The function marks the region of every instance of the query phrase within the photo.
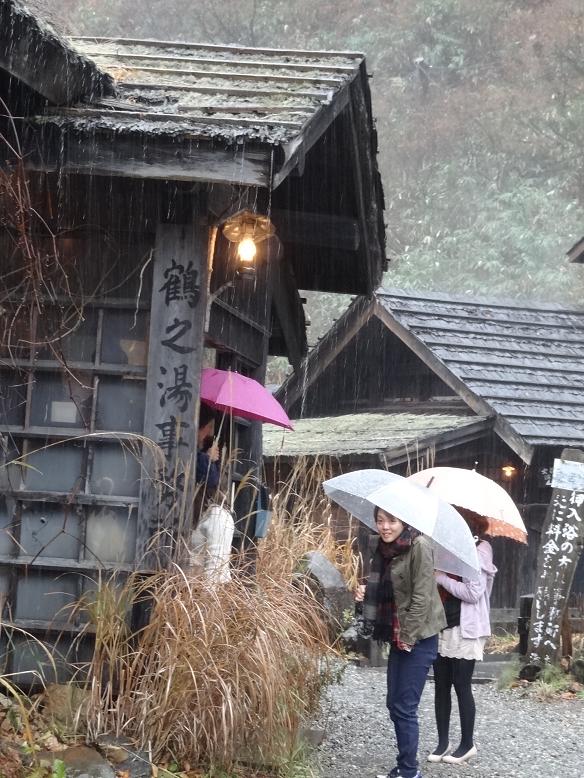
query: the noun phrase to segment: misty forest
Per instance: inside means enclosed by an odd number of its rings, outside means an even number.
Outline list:
[[[379,139],[379,159],[385,191],[389,269],[384,284],[398,288],[559,303],[579,307],[582,299],[581,268],[569,265],[564,254],[583,232],[584,170],[581,160],[584,137],[584,8],[579,0],[395,0],[378,3],[356,0],[314,3],[309,0],[226,0],[220,4],[212,0],[63,0],[54,12],[72,33],[238,44],[247,46],[355,50],[367,53]],[[346,298],[320,295],[309,301],[313,342],[348,303]]]

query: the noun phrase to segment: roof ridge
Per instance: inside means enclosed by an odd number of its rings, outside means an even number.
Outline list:
[[[380,287],[375,293],[375,298],[381,298],[391,296],[406,298],[413,301],[418,300],[426,300],[441,303],[458,303],[504,309],[517,309],[531,311],[565,313],[584,315],[584,308],[566,307],[560,304],[539,302],[525,303],[517,300],[501,298],[493,299],[464,295],[455,295],[446,293],[421,291],[414,290],[410,291],[398,288],[386,287]]]
[[[99,36],[83,36],[73,35],[67,37],[70,42],[78,41],[90,43],[114,43],[151,46],[171,46],[179,48],[203,48],[218,52],[220,51],[245,53],[282,54],[304,56],[308,55],[345,57],[364,60],[367,56],[362,52],[319,49],[271,48],[244,46],[237,44],[219,44],[190,41],[172,41],[147,38],[134,38]]]

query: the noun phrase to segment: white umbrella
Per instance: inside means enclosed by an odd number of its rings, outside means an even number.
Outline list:
[[[393,515],[430,538],[435,546],[435,567],[440,570],[468,578],[478,578],[480,567],[475,542],[467,524],[460,514],[450,505],[431,492],[399,475],[381,470],[361,470],[335,477],[323,483],[324,491],[329,497],[371,529],[375,529],[374,510],[376,506]]]
[[[445,501],[459,508],[465,508],[486,518],[489,524],[488,535],[497,536],[510,538],[522,543],[527,543],[527,530],[518,509],[507,491],[499,484],[474,470],[450,467],[436,467],[417,472],[408,478],[413,482],[425,486]]]

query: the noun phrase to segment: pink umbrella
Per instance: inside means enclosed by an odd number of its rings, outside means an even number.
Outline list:
[[[228,371],[211,368],[206,368],[202,370],[200,400],[214,408],[246,419],[257,420],[289,429],[293,429],[292,423],[283,408],[264,386],[255,380],[233,371]]]

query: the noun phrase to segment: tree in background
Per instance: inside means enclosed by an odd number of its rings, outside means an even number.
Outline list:
[[[384,283],[405,288],[558,302],[569,306],[582,304],[582,270],[563,261],[566,250],[584,231],[584,7],[579,0],[398,0],[376,4],[366,0],[343,0],[315,3],[310,0],[198,0],[61,0],[61,15],[76,33],[231,43],[264,47],[356,49],[367,53],[380,141],[380,161],[386,194],[390,268]],[[312,303],[312,338],[347,302],[322,295]]]

